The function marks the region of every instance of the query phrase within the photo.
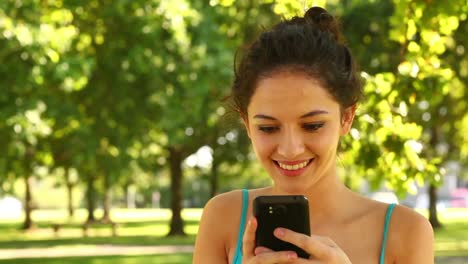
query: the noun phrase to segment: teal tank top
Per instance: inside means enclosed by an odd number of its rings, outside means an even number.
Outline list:
[[[237,243],[235,254],[233,260],[233,264],[242,264],[242,240],[246,222],[247,211],[248,207],[248,192],[245,188],[242,191],[242,211],[240,224]],[[383,235],[381,249],[379,264],[384,264],[385,256],[385,250],[386,242],[388,234],[390,219],[394,208],[397,204],[390,204],[387,209],[385,218]]]
[[[238,236],[238,238],[233,264],[242,264],[242,242],[246,219],[247,218],[248,200],[248,190],[244,189],[242,191],[243,195],[242,202],[242,211],[240,225]]]

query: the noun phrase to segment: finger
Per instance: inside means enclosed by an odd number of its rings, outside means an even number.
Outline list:
[[[296,252],[292,251],[279,251],[277,252],[273,251],[269,251],[255,256],[255,263],[270,264],[295,263],[298,258]]]
[[[242,253],[243,251],[243,256],[248,257],[252,257],[254,256],[255,242],[255,234],[257,226],[257,222],[255,217],[251,217],[248,222],[243,236],[243,246]]]
[[[332,247],[336,246],[333,241],[325,239],[321,237],[312,235],[310,236],[292,231],[284,228],[277,228],[274,232],[275,236],[280,239],[295,245],[301,248],[307,252],[314,257],[320,260],[329,259],[333,252]]]
[[[255,253],[255,255],[264,254],[262,253],[271,252],[274,251],[270,249],[262,246],[258,247],[256,247],[254,251]]]
[[[297,264],[321,264],[325,263],[321,260],[316,259],[314,260],[306,259],[302,258],[298,258],[292,263]]]

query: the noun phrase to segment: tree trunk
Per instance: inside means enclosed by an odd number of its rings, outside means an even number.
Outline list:
[[[185,235],[184,228],[183,230],[184,225],[183,220],[181,216],[182,190],[182,182],[183,178],[182,167],[183,156],[181,151],[174,148],[169,148],[170,173],[171,181],[171,204],[172,216],[170,224],[170,230],[168,236],[177,235]]]
[[[430,184],[429,189],[429,220],[431,224],[434,229],[442,227],[442,225],[438,218],[437,208],[436,203],[437,205],[437,188],[434,184]]]
[[[87,189],[86,193],[87,205],[88,217],[86,222],[95,222],[96,220],[95,215],[94,217],[95,204],[95,200],[94,181],[94,177],[90,175],[88,175],[87,182]]]
[[[34,226],[34,224],[32,220],[31,215],[33,208],[32,200],[31,183],[32,178],[28,175],[24,177],[25,183],[25,217],[24,222],[22,228],[24,230],[32,229]]]
[[[74,214],[73,197],[73,189],[74,185],[71,181],[69,177],[69,168],[65,168],[65,176],[67,191],[68,200],[67,203],[69,217],[70,219],[73,218]]]
[[[110,181],[109,177],[110,177],[107,173],[104,180],[104,189],[105,187],[104,196],[104,210],[103,215],[101,219],[101,221],[107,223],[111,222],[110,215],[111,206],[112,200],[112,195],[110,185]]]
[[[68,213],[69,218],[72,219],[74,216],[73,196],[73,184],[67,183],[66,185],[67,189],[67,193],[68,199],[67,203]]]
[[[434,229],[442,227],[442,225],[438,218],[437,207],[437,199],[438,201],[437,192],[437,187],[432,183],[430,183],[429,188],[429,220],[433,228]],[[441,132],[440,128],[436,123],[432,129],[431,134],[430,143],[433,148],[436,148],[440,141],[441,136],[442,132]]]

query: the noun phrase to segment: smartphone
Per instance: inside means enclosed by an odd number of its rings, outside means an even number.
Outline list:
[[[282,251],[289,250],[294,251],[302,258],[308,258],[309,254],[300,248],[290,243],[280,240],[273,235],[273,231],[278,227],[286,228],[303,234],[310,235],[309,210],[308,201],[306,197],[301,195],[285,195],[281,196],[259,196],[253,201],[254,209],[254,214],[257,220],[258,224],[256,232],[256,246],[263,246],[275,251]]]

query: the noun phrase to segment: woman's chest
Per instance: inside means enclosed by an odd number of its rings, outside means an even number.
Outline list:
[[[378,264],[382,253],[382,240],[383,236],[382,229],[379,224],[373,223],[368,223],[346,228],[337,228],[336,231],[318,232],[331,238],[346,254],[351,261],[351,263],[370,264]]]
[[[325,230],[318,230],[312,231],[313,234],[331,238],[346,254],[352,262],[350,263],[371,264],[378,264],[379,262],[382,251],[382,234],[378,227],[369,223],[367,226],[360,228],[343,228],[345,227],[328,228]],[[229,248],[227,249],[227,253],[230,263],[232,262],[236,253],[240,248],[238,248],[240,242],[238,238],[234,239],[231,239]],[[388,252],[386,257],[387,261],[384,263],[389,263]]]

